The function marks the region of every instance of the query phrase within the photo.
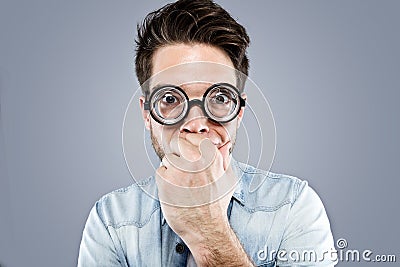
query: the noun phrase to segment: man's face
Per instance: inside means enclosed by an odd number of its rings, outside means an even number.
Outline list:
[[[144,97],[140,97],[140,104],[146,128],[150,130],[153,146],[160,159],[164,157],[166,152],[174,142],[180,138],[185,138],[186,133],[196,133],[210,139],[213,144],[217,147],[223,158],[225,169],[228,163],[230,152],[233,148],[236,137],[236,132],[240,124],[243,114],[244,108],[241,109],[238,116],[230,122],[222,124],[216,123],[206,118],[201,108],[197,106],[193,106],[185,119],[177,124],[170,126],[163,125],[155,121],[150,115],[148,111],[144,110]],[[224,51],[212,46],[200,44],[193,45],[179,44],[165,46],[156,50],[153,56],[152,65],[153,63],[152,75],[156,74],[176,65],[201,61],[206,62],[210,62],[229,66],[225,69],[234,68],[233,64],[229,57]],[[190,99],[201,99],[208,87],[212,85],[212,82],[193,82],[184,84],[175,84],[182,88]],[[231,84],[235,84],[236,77],[233,75],[223,76],[218,82],[226,82]],[[241,97],[246,98],[245,93]],[[209,73],[211,75],[216,73]]]

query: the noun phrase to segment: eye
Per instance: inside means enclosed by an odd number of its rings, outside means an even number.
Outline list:
[[[178,100],[175,96],[170,93],[166,93],[162,98],[162,100],[163,102],[168,104],[172,104],[178,101]]]
[[[231,98],[226,94],[222,92],[217,92],[219,93],[216,93],[214,97],[212,99],[215,104],[226,104],[230,102]]]

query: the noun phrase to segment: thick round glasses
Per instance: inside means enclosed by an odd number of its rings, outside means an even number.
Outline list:
[[[165,85],[154,89],[150,96],[144,103],[144,109],[149,110],[153,119],[159,123],[165,125],[174,125],[184,120],[193,106],[197,105],[201,107],[204,115],[209,119],[218,123],[226,123],[236,118],[240,111],[241,107],[245,106],[245,100],[241,97],[237,88],[230,84],[226,83],[219,83],[211,86],[205,91],[202,100],[196,99],[190,100],[182,88],[172,85]]]

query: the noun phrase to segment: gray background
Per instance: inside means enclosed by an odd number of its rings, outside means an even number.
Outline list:
[[[126,106],[137,86],[133,65],[135,26],[149,11],[161,6],[164,1],[57,1],[48,0],[30,1],[0,0],[0,176],[0,266],[76,266],[81,233],[90,208],[103,194],[132,182],[123,158],[121,142],[122,122]],[[398,170],[400,126],[398,116],[400,112],[399,49],[400,1],[381,1],[230,1],[217,1],[246,27],[252,39],[249,55],[251,62],[250,76],[261,88],[268,98],[275,117],[277,132],[277,151],[272,170],[294,175],[307,180],[322,198],[330,218],[335,239],[346,238],[350,249],[370,249],[376,254],[396,254],[399,262]],[[340,266],[379,266],[373,263],[341,263]],[[138,136],[142,139],[142,124]],[[388,263],[380,266],[396,266]]]

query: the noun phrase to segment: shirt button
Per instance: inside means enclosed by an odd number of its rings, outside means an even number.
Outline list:
[[[183,254],[185,250],[185,248],[183,244],[181,243],[177,243],[175,248],[177,253],[179,254]]]

